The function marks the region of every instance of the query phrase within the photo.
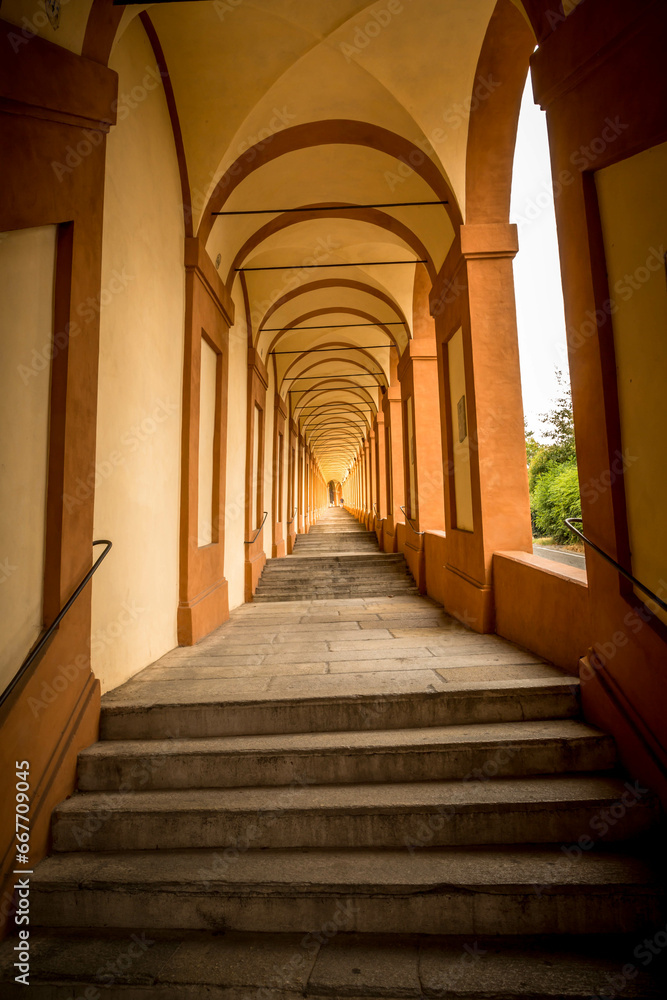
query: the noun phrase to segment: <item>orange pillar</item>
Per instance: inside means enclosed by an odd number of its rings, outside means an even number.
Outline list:
[[[532,544],[512,263],[518,248],[516,226],[504,222],[461,226],[461,274],[457,281],[467,287],[467,310],[464,295],[459,296],[464,392],[458,400],[452,397],[455,374],[450,345],[460,333],[449,322],[449,334],[441,339],[441,375],[443,395],[443,434],[447,442],[449,485],[447,497],[447,563],[445,573],[445,606],[480,632],[493,631],[495,624],[492,584],[492,560],[494,551],[511,550],[532,551]],[[456,455],[462,439],[469,461],[469,499],[466,516],[462,518],[463,500],[455,478],[464,474],[456,466]]]
[[[396,552],[398,547],[396,525],[404,521],[404,516],[400,508],[404,505],[403,433],[402,419],[401,389],[398,380],[396,361],[392,365],[392,374],[391,383],[383,400],[383,409],[385,425],[387,512],[384,527],[384,551]]]

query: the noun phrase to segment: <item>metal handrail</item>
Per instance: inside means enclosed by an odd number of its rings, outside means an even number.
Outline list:
[[[426,534],[424,531],[420,531],[414,528],[404,506],[400,506],[399,510],[400,509],[404,514],[406,518],[406,521],[411,528],[415,534],[420,535]]]
[[[298,508],[296,505],[294,508],[292,519],[287,522],[288,526],[292,524],[295,518]]]
[[[253,544],[258,537],[261,532],[269,512],[264,512],[263,520],[257,530],[256,535],[250,540],[244,541],[244,544],[247,545]]]
[[[667,603],[659,597],[630,573],[624,569],[621,565],[574,526],[573,522],[583,524],[583,518],[579,517],[565,518],[564,522],[569,529],[606,560],[611,565],[615,567],[619,573],[644,593],[648,595],[663,611],[667,611]]]
[[[38,656],[70,608],[76,600],[112,547],[112,542],[108,540],[97,540],[92,542],[92,546],[105,545],[105,550],[98,558],[65,604],[61,609],[55,619],[42,635],[22,663],[18,671],[0,696],[0,707],[5,702],[13,690]]]

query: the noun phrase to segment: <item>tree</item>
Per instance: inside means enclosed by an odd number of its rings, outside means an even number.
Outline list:
[[[556,462],[565,462],[576,461],[576,453],[571,394],[571,390],[568,378],[564,375],[560,369],[556,369],[556,379],[559,391],[553,408],[548,412],[541,415],[541,419],[546,425],[544,435],[551,443],[547,446]]]
[[[531,501],[531,513],[535,526],[541,536],[550,536],[556,544],[566,544],[572,541],[572,536],[564,522],[564,517],[581,516],[581,505],[576,461],[552,465],[538,480]]]
[[[529,486],[533,532],[536,537],[551,536],[556,543],[564,544],[571,540],[571,535],[562,520],[567,516],[577,516],[581,514],[571,397],[569,382],[560,370],[555,370],[559,391],[554,406],[549,412],[542,415],[542,419],[546,426],[544,435],[549,443],[542,445],[536,442],[532,433],[526,431],[526,445],[529,462]]]
[[[527,428],[527,421],[524,420],[526,450],[527,462],[529,468],[533,459],[540,450],[544,446],[535,439],[533,431]]]

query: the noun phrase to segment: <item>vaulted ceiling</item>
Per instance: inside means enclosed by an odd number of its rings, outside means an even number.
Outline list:
[[[181,168],[189,202],[192,234],[199,234],[237,306],[237,327],[276,375],[277,385],[311,442],[326,478],[343,479],[361,434],[369,424],[394,367],[412,334],[414,273],[422,260],[432,280],[441,268],[465,212],[466,156],[470,103],[482,44],[497,0],[205,0],[126,6],[116,34],[116,44],[131,21],[145,10],[167,65],[181,137]],[[80,47],[90,0],[75,1],[78,19],[63,8],[64,44]],[[4,0],[3,17],[11,13],[18,0]],[[327,422],[337,425],[337,434],[325,434]]]

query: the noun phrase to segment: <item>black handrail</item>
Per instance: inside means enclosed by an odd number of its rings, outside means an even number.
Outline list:
[[[295,518],[298,509],[299,508],[295,506],[293,512],[293,514],[292,519],[287,522],[289,526],[290,525],[292,524]]]
[[[258,537],[261,532],[268,514],[265,510],[263,519],[257,531],[255,536],[250,540],[244,542],[245,545],[253,544]]]
[[[569,529],[606,560],[608,563],[616,568],[618,572],[644,593],[648,595],[662,610],[667,611],[667,603],[659,597],[630,573],[624,569],[621,565],[580,531],[574,527],[573,522],[583,524],[583,520],[580,516],[579,517],[565,518],[564,522]]]
[[[101,544],[106,546],[105,550],[98,558],[50,625],[42,635],[24,660],[19,669],[0,697],[0,706],[2,706],[13,690],[38,656],[70,608],[76,600],[112,547],[112,542],[108,540],[97,540],[92,542],[93,547]]]
[[[424,531],[420,531],[414,528],[404,506],[401,506],[399,509],[403,512],[406,518],[406,521],[411,528],[415,534],[420,535],[426,534]]]

